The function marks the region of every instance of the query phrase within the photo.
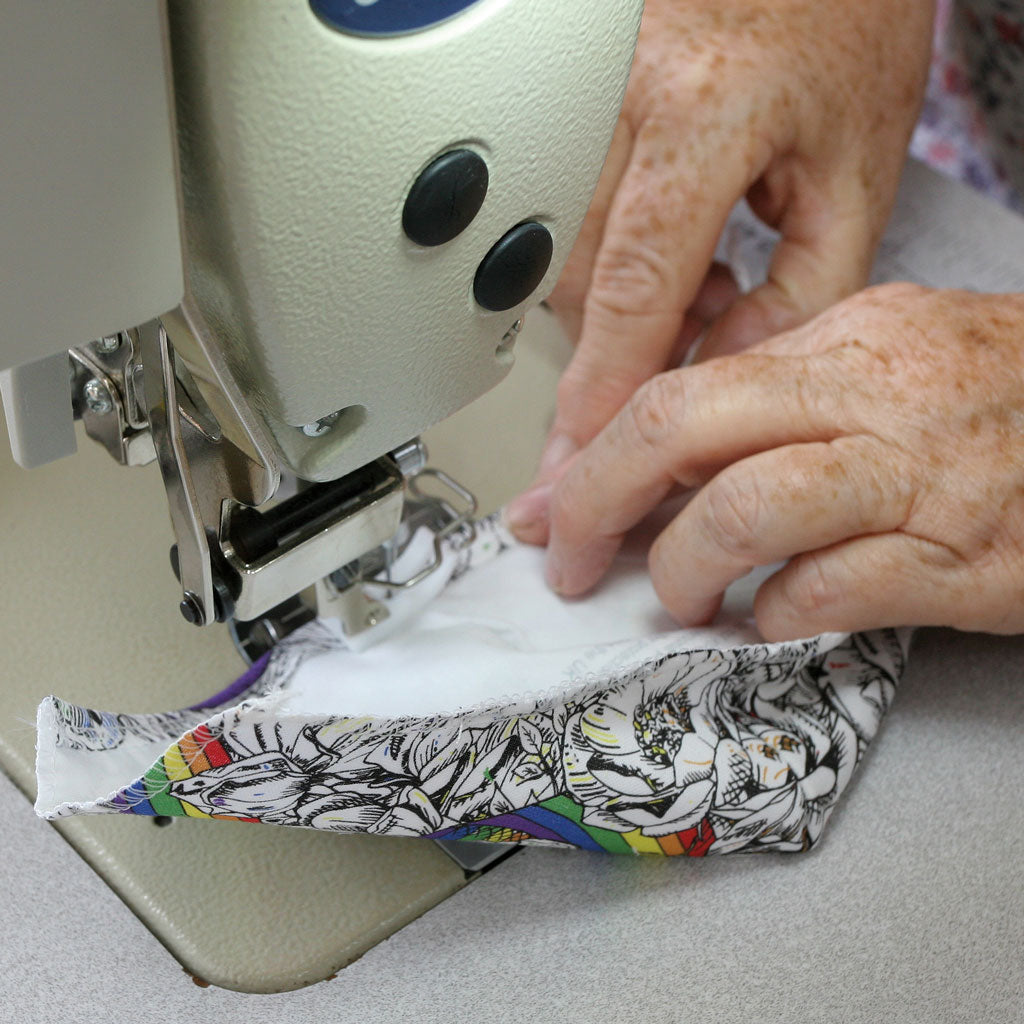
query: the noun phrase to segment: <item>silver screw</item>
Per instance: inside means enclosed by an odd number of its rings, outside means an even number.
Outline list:
[[[98,378],[90,378],[83,387],[83,393],[86,405],[90,411],[98,415],[104,415],[110,413],[113,409],[113,402],[105,385]]]
[[[395,449],[390,453],[403,477],[408,478],[415,476],[425,467],[428,457],[427,448],[420,439],[416,438]]]
[[[114,352],[119,348],[121,343],[118,335],[104,336],[95,342],[95,347],[98,352],[105,354],[110,354]]]
[[[516,339],[522,329],[524,321],[522,317],[515,321],[503,336],[498,346],[499,350],[508,350]]]
[[[339,414],[335,413],[322,418],[312,423],[305,424],[301,428],[303,434],[308,437],[313,438],[325,435],[331,428],[337,419]]]
[[[503,337],[502,341],[508,341],[517,336],[521,332],[524,322],[523,318],[518,318],[512,325]]]

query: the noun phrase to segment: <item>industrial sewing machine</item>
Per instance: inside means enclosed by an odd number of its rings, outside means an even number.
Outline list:
[[[520,409],[529,378],[493,388],[511,369],[523,314],[549,292],[574,241],[603,162],[629,71],[642,0],[135,0],[0,0],[0,311],[0,387],[13,453],[27,473],[0,459],[0,527],[5,658],[0,676],[0,766],[29,794],[33,788],[31,708],[57,684],[92,707],[170,708],[238,674],[236,650],[220,630],[189,627],[225,621],[244,656],[251,657],[318,610],[357,634],[386,615],[388,588],[417,586],[431,564],[398,577],[391,564],[422,523],[442,534],[472,515],[472,497],[443,474],[424,470],[419,434],[487,391],[515,416],[475,402],[471,424],[443,423],[437,449],[493,505],[465,452],[509,453],[530,462],[546,403]],[[263,990],[318,981],[465,884],[469,843],[457,862],[433,845],[246,828],[211,830],[72,819],[56,828],[190,970],[223,986]],[[220,928],[212,933],[189,914],[191,905],[216,906]],[[154,462],[159,464],[173,529],[167,531]],[[225,872],[245,891],[261,898],[233,900]],[[100,443],[68,460],[83,434]],[[311,882],[331,877],[330,897]]]
[[[397,579],[390,568],[415,530],[427,523],[439,537],[472,519],[474,497],[446,474],[426,468],[420,433],[490,389],[509,372],[522,319],[550,290],[572,246],[597,181],[625,88],[642,1],[567,0],[122,0],[52,6],[9,0],[2,4],[8,48],[2,123],[3,169],[0,383],[15,459],[31,468],[75,451],[74,418],[124,466],[159,462],[173,526],[172,568],[181,584],[180,614],[194,626],[226,621],[248,658],[315,613],[336,616],[350,635],[372,626],[387,614],[386,604],[366,594],[416,586],[433,565]],[[55,18],[74,47],[48,52]]]
[[[134,465],[159,456],[168,475],[182,584],[200,600],[205,623],[257,592],[268,603],[305,579],[344,592],[348,567],[379,577],[411,492],[420,452],[407,441],[508,372],[516,321],[547,292],[570,245],[602,158],[628,66],[640,0],[347,0],[202,0],[0,0],[0,182],[0,377],[14,451],[24,465],[37,465],[74,450],[72,416],[120,462]],[[292,1020],[366,1020],[369,1006],[394,1019],[420,987],[421,1020],[528,1011],[535,1020],[707,1010],[723,1021],[750,1017],[745,991],[761,979],[760,1016],[860,1019],[1017,1019],[1021,997],[1020,811],[1004,797],[1019,776],[1019,643],[932,633],[921,641],[897,707],[829,847],[808,861],[691,865],[673,888],[661,863],[612,871],[603,859],[530,852],[450,901],[464,876],[432,843],[179,820],[169,829],[143,819],[69,818],[56,826],[190,972],[225,987],[271,992],[319,981],[444,900],[415,927],[368,955],[351,976],[256,1008]],[[164,519],[144,472],[121,473],[101,449],[29,475],[0,462],[0,617],[6,622],[0,762],[25,791],[32,789],[32,708],[51,687],[99,707],[171,708],[194,671],[200,697],[235,670],[235,652],[218,630],[192,631],[178,618],[162,532],[137,519]],[[101,880],[68,859],[65,845],[16,793],[4,803],[6,944],[5,992],[39,1002],[46,1017],[231,1018],[254,1009],[229,992],[196,988],[115,903]],[[952,184],[913,167],[897,237],[913,250],[900,256],[922,281],[962,285],[959,252],[984,265],[975,286],[1014,288],[1024,228]],[[422,245],[404,231],[405,204],[424,168],[463,149],[487,165],[487,194],[464,232],[439,246]],[[507,310],[487,310],[475,297],[476,270],[507,231],[534,221],[551,235],[551,263],[531,293]],[[298,497],[296,533],[284,532],[278,511],[271,549],[245,565],[279,565],[259,583],[228,574],[232,519],[282,506]],[[352,491],[390,478],[384,525],[342,496],[314,520],[316,489],[382,460]],[[453,159],[457,182],[480,197],[473,156]],[[772,895],[779,941],[765,943],[765,892]],[[343,607],[371,613],[356,583]],[[146,571],[120,594],[113,588],[137,563]],[[255,645],[266,610],[241,631]],[[493,446],[455,424],[467,447]],[[685,987],[664,984],[685,960]],[[353,539],[332,524],[351,511]],[[469,507],[439,487],[453,514]],[[523,429],[496,416],[494,432]]]

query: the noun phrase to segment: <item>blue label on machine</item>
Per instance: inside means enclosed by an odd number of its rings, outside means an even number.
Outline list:
[[[332,27],[346,33],[367,36],[393,36],[421,30],[446,20],[475,4],[480,0],[310,0],[310,6],[320,19]]]

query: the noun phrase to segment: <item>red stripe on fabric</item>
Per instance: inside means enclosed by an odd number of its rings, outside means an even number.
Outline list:
[[[230,763],[230,758],[219,742],[214,738],[205,725],[201,725],[193,731],[193,736],[200,745],[211,767],[221,767]]]
[[[714,831],[706,817],[696,827],[677,833],[679,839],[687,855],[693,857],[705,856],[716,838]]]

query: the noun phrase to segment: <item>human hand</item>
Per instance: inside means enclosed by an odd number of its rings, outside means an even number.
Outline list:
[[[769,640],[886,626],[931,624],[1001,633],[1024,632],[1024,297],[929,290],[910,285],[888,285],[862,292],[809,323],[747,351],[659,375],[638,390],[623,410],[571,464],[553,491],[547,571],[549,583],[563,595],[579,595],[599,582],[627,532],[676,489],[698,488],[693,498],[653,543],[648,557],[652,581],[666,608],[685,626],[712,619],[727,585],[755,567],[789,559],[757,592],[754,609],[760,632]]]
[[[578,347],[559,385],[557,414],[532,495],[510,508],[511,522],[523,538],[541,544],[546,539],[548,486],[571,456],[593,438],[644,381],[678,362],[707,324],[713,325],[701,351],[711,355],[736,350],[803,322],[864,285],[876,244],[888,217],[927,74],[933,0],[648,0],[624,107],[600,183],[579,240],[550,302]],[[728,213],[745,193],[757,215],[782,233],[765,285],[740,300],[728,274],[709,265]]]

